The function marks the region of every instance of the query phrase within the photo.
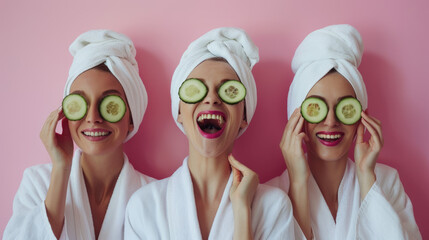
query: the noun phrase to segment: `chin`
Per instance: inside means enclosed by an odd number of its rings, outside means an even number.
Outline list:
[[[347,159],[347,152],[346,154],[342,153],[328,152],[330,153],[320,153],[318,154],[319,158],[323,160],[328,162],[332,162],[339,161],[345,158]]]

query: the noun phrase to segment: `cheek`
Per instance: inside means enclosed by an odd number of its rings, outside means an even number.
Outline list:
[[[68,123],[69,129],[72,134],[77,130],[80,124],[80,121],[68,121]]]
[[[304,121],[303,132],[309,137],[311,137],[312,134],[316,125],[317,124],[313,124],[306,122],[308,121]]]
[[[358,125],[357,124],[350,126],[346,126],[347,132],[347,133],[352,140],[352,142],[355,138],[357,131],[357,127]]]

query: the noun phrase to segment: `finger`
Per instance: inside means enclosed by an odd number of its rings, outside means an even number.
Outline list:
[[[363,142],[364,132],[364,128],[365,128],[361,121],[358,126],[357,131],[356,143],[361,143]]]
[[[241,175],[240,171],[239,171],[235,168],[233,166],[231,167],[233,176],[233,181],[232,185],[236,187],[237,187],[241,180]]]
[[[62,135],[65,136],[70,136],[71,134],[69,128],[68,119],[66,118],[62,118]]]
[[[295,110],[288,121],[284,130],[283,137],[282,135],[281,145],[283,145],[286,140],[290,138],[291,132],[295,129],[298,122],[300,118],[299,119],[300,115],[299,108],[296,108]]]
[[[234,167],[232,167],[233,175],[233,182],[234,182],[238,185],[239,182],[241,182],[242,176],[241,172],[237,169]]]
[[[378,119],[372,116],[370,116],[367,112],[362,112],[364,116],[365,115],[364,117],[370,119],[380,125],[381,125],[381,121]]]
[[[231,153],[228,157],[229,160],[231,165],[239,171],[240,171],[243,176],[246,175],[250,174],[248,173],[253,173],[253,171],[248,168],[233,157]]]
[[[377,148],[381,148],[381,141],[377,131],[364,119],[363,118],[362,124],[367,128],[371,135],[371,136],[370,140],[374,141],[374,143],[379,147]]]
[[[297,135],[302,132],[302,131],[304,124],[304,119],[300,114],[298,122],[294,130],[294,134],[298,134]]]
[[[55,130],[58,119],[58,110],[54,110],[56,111],[51,112],[47,119],[46,120],[43,126],[40,134],[41,138],[46,138],[55,136]]]
[[[380,137],[381,140],[382,138],[382,132],[381,121],[375,118],[370,116],[365,113],[363,113],[362,116],[365,120],[375,128],[378,133],[378,134]]]
[[[369,124],[376,130],[380,141],[383,146],[384,142],[382,131],[381,121],[373,117],[371,117],[365,113],[363,116],[363,120],[364,118],[368,123]]]

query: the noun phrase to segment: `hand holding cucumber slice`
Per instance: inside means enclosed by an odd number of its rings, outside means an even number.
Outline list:
[[[340,101],[337,105],[335,111],[337,117],[339,121],[341,121],[343,124],[350,125],[354,124],[360,120],[361,118],[362,107],[359,101],[355,98],[351,97],[347,97],[340,100]]]
[[[328,113],[328,107],[324,100],[320,98],[316,97],[310,97],[306,99],[305,99],[301,106],[301,113],[305,120],[309,122],[314,124],[322,122],[326,117]]]
[[[228,104],[236,104],[240,102],[245,98],[246,94],[246,89],[245,87],[240,81],[236,80],[228,80],[223,83],[218,90],[218,94],[219,96],[222,100],[223,101]]]
[[[62,106],[63,112],[66,118],[72,121],[75,121],[80,120],[86,115],[87,109],[87,103],[86,101],[81,95],[77,94],[70,94],[64,98],[62,102]]]

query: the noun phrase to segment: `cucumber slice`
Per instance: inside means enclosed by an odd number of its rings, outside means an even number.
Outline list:
[[[351,125],[355,123],[360,120],[361,116],[362,107],[359,101],[355,98],[351,97],[348,97],[341,100],[340,101],[337,105],[335,111],[336,117],[337,115],[338,120],[347,125]]]
[[[246,89],[245,87],[240,81],[236,80],[228,80],[222,84],[218,90],[218,94],[222,101],[228,104],[236,104],[240,102],[245,98],[246,94]]]
[[[301,109],[301,114],[307,122],[314,123],[314,124],[322,122],[326,117],[328,113],[328,109],[327,105],[323,99],[316,97],[310,97],[306,99],[302,102]]]
[[[62,106],[63,112],[66,118],[72,121],[75,121],[80,120],[86,115],[87,111],[87,103],[83,96],[82,96],[78,94],[70,94],[64,98],[62,102]]]
[[[179,96],[180,98],[183,102],[193,104],[202,101],[206,96],[208,92],[208,90],[206,86],[201,80],[192,78],[188,79],[183,82],[179,89]]]
[[[104,97],[101,102],[99,106],[99,111],[102,118],[107,121],[113,123],[120,121],[124,116],[126,112],[126,105],[123,99],[120,97],[116,95],[109,95],[105,97]]]

